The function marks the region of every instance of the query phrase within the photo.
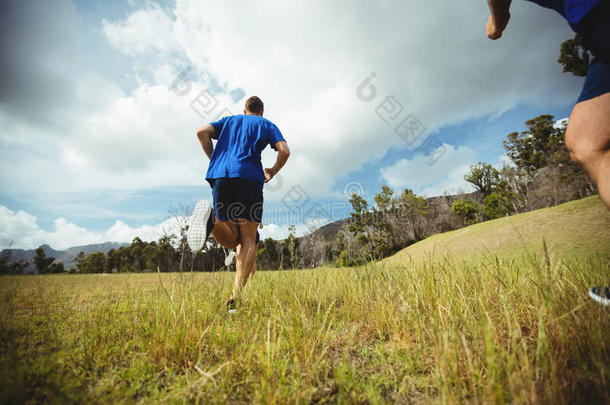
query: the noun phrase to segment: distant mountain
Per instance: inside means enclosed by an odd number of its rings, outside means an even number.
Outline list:
[[[65,267],[68,268],[75,266],[75,257],[82,251],[86,255],[96,252],[101,252],[106,253],[112,249],[117,249],[125,246],[129,246],[129,243],[109,242],[98,244],[94,244],[72,247],[65,250],[56,250],[46,244],[40,246],[44,250],[46,257],[54,257],[56,261],[63,262]],[[26,250],[22,249],[6,249],[1,252],[4,253],[9,250],[10,254],[8,261],[10,263],[16,262],[22,260],[29,263],[23,272],[28,273],[36,273],[36,268],[34,264],[35,249]]]
[[[84,252],[85,256],[95,252],[99,252],[106,253],[112,249],[118,249],[121,247],[131,246],[129,243],[110,242],[104,242],[106,243],[78,246],[69,248],[62,252],[63,256],[59,260],[64,262],[64,263],[68,268],[70,263],[74,264],[74,260],[81,251]]]
[[[352,222],[352,218],[345,218],[322,226],[318,228],[311,233],[305,236],[297,239],[302,239],[313,236],[314,238],[318,238],[328,242],[332,241],[336,237],[339,232],[345,228]]]

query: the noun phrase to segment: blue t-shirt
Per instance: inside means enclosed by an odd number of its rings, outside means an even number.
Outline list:
[[[574,31],[582,33],[580,28],[578,25],[588,12],[592,10],[602,0],[527,0],[538,4],[543,7],[553,9],[562,15],[570,24]]]
[[[261,153],[267,145],[274,146],[277,142],[285,140],[276,125],[265,118],[255,115],[238,115],[225,117],[211,124],[219,136],[213,152],[206,176],[206,180],[212,185],[214,179],[239,177],[258,185],[262,188],[265,180],[261,159]]]

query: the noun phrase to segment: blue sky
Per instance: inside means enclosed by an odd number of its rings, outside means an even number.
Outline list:
[[[524,130],[524,121],[547,112],[559,119],[568,116],[583,80],[564,73],[556,62],[560,43],[573,35],[558,15],[528,2],[513,2],[511,23],[502,40],[489,41],[483,33],[488,11],[485,1],[436,4],[399,0],[380,3],[337,1],[231,3],[219,1],[42,1],[2,2],[3,83],[0,88],[0,185],[0,247],[33,248],[44,242],[58,248],[110,240],[129,241],[136,235],[151,240],[172,229],[172,218],[199,199],[211,197],[209,188],[202,178],[208,163],[195,138],[195,130],[219,115],[241,113],[246,95],[258,94],[266,103],[266,116],[279,126],[292,149],[292,157],[280,176],[265,188],[265,236],[284,238],[289,224],[295,223],[300,234],[349,213],[346,195],[356,190],[370,201],[383,184],[389,184],[398,192],[408,187],[425,196],[470,190],[462,177],[468,166],[482,160],[500,166],[504,155],[502,141],[509,132]],[[275,154],[268,149],[263,156],[265,166],[272,166]],[[297,204],[300,214],[288,216],[285,204]],[[395,130],[403,122],[403,133]]]

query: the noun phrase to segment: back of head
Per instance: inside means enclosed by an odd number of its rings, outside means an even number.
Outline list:
[[[251,96],[253,97],[248,98],[245,103],[245,108],[248,113],[256,115],[262,115],[264,110],[264,105],[262,101],[259,97],[255,96]]]

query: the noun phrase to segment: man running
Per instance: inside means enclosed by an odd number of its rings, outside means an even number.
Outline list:
[[[594,56],[587,73],[583,89],[570,115],[565,136],[571,158],[582,165],[596,184],[600,195],[606,205],[610,210],[610,0],[528,0],[556,11],[567,20],[572,29],[583,37],[585,46]],[[486,28],[487,36],[493,40],[500,38],[510,19],[509,11],[511,0],[487,0],[491,12]],[[610,304],[610,288],[594,287],[589,294],[596,300],[606,305]]]
[[[264,105],[260,98],[253,96],[246,100],[244,114],[226,117],[205,126],[197,131],[197,136],[204,151],[210,160],[206,178],[212,188],[213,200],[213,210],[208,206],[202,219],[206,225],[206,238],[211,233],[218,242],[227,249],[237,249],[236,273],[233,291],[227,304],[228,309],[231,313],[235,312],[236,300],[241,289],[255,271],[259,237],[257,229],[261,225],[263,209],[263,185],[274,177],[285,164],[290,155],[289,147],[276,125],[263,117]],[[279,153],[273,167],[262,169],[261,154],[268,144]],[[212,142],[213,139],[217,140],[215,148]]]

